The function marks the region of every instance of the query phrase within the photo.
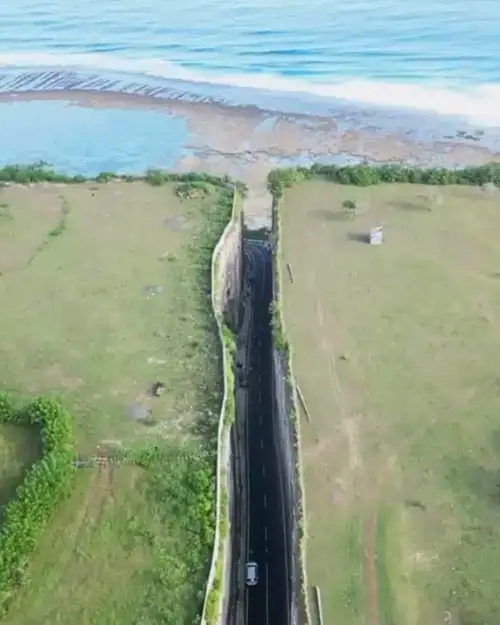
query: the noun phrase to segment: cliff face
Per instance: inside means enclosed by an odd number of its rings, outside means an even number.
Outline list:
[[[290,603],[291,625],[307,625],[309,617],[304,551],[304,497],[300,465],[300,425],[296,393],[294,385],[290,350],[282,351],[275,346],[273,348],[274,418],[277,437],[278,460],[281,464],[281,473],[283,477],[286,501],[285,506],[287,513],[286,525],[288,553],[288,559],[290,570]],[[272,260],[273,264],[273,299],[281,312],[280,271],[280,240],[278,206],[274,204],[271,235],[270,240],[273,250]]]
[[[243,259],[242,241],[243,227],[242,214],[240,213],[231,223],[227,230],[219,252],[217,267],[218,274],[217,279],[218,290],[217,299],[225,321],[235,332],[240,326],[241,306],[240,302],[242,285]]]
[[[231,560],[231,546],[233,534],[237,529],[233,522],[235,503],[234,497],[237,474],[232,466],[231,433],[231,423],[234,418],[234,379],[232,371],[232,356],[224,340],[223,322],[236,333],[240,324],[241,295],[243,274],[242,217],[240,206],[235,203],[231,221],[227,226],[214,252],[212,268],[212,299],[214,311],[218,321],[221,341],[224,352],[225,397],[219,425],[217,471],[217,523],[212,562],[208,580],[202,620],[202,625],[214,625],[226,623],[230,606]],[[240,202],[240,196],[236,194],[233,202]]]
[[[294,437],[294,425],[292,421],[293,407],[292,395],[288,378],[288,368],[286,359],[277,349],[273,347],[274,407],[275,431],[277,435],[276,443],[283,481],[286,517],[286,528],[288,552],[288,560],[290,568],[290,581],[291,625],[299,624],[297,605],[300,598],[300,541],[298,535],[298,531],[300,519],[300,493],[297,487],[297,482],[295,473],[296,461],[296,453]]]

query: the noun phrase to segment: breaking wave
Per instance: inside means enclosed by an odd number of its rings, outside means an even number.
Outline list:
[[[353,103],[366,109],[373,108],[426,112],[448,117],[458,117],[473,124],[485,127],[500,127],[500,84],[461,85],[457,83],[448,85],[419,82],[409,83],[359,79],[353,78],[330,82],[312,77],[305,78],[261,73],[225,74],[189,68],[156,58],[128,58],[105,54],[82,54],[30,53],[0,54],[0,91],[55,90],[82,89],[140,93],[158,97],[171,96],[172,89],[181,90],[201,96],[221,97],[224,87],[233,93],[244,92],[245,100],[237,103],[258,106],[260,94],[271,93],[282,98],[289,96],[308,99],[324,106],[333,106]]]

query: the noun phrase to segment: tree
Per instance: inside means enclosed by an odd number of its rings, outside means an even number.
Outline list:
[[[357,205],[355,201],[353,200],[345,200],[342,205],[344,209],[348,210],[352,218],[354,218],[356,214]]]

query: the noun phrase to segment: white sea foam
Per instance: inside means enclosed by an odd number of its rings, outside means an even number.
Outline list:
[[[136,80],[139,74],[147,82],[148,78],[182,81],[193,83],[232,87],[284,94],[302,94],[314,96],[334,103],[339,101],[386,108],[402,109],[434,113],[445,116],[459,117],[473,124],[486,127],[500,127],[500,84],[462,85],[445,85],[433,83],[402,83],[353,79],[331,82],[293,78],[267,74],[222,74],[192,70],[165,60],[150,58],[129,58],[106,54],[62,54],[42,52],[0,54],[0,70],[40,71],[49,70],[80,70],[105,75],[109,71],[131,76]]]

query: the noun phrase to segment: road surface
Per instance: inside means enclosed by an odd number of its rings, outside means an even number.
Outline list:
[[[272,298],[272,270],[270,250],[262,243],[245,241],[247,275],[250,279],[250,322],[248,326],[248,359],[246,364],[248,389],[244,428],[247,465],[246,479],[247,511],[247,561],[256,561],[259,567],[259,582],[257,586],[247,588],[245,592],[245,625],[290,625],[289,584],[289,571],[284,517],[286,513],[284,499],[284,485],[277,457],[277,449],[273,416],[272,353],[272,339],[269,309]]]

